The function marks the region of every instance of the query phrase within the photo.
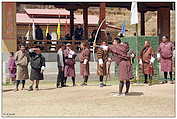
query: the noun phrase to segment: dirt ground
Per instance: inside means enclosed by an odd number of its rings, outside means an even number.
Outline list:
[[[175,117],[175,85],[173,84],[154,85],[150,87],[145,85],[132,85],[131,87],[129,96],[115,97],[112,96],[118,89],[117,85],[107,86],[102,88],[95,85],[91,85],[84,87],[79,86],[73,87],[60,88],[56,89],[54,84],[42,83],[39,91],[34,91],[30,92],[26,90],[22,91],[14,92],[13,90],[13,86],[3,86],[2,103],[2,112],[3,117]],[[28,84],[26,87],[30,86]]]

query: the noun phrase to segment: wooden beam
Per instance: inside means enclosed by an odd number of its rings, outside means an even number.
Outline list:
[[[70,35],[73,40],[75,39],[73,39],[74,31],[74,10],[71,9],[70,12]],[[74,41],[71,43],[74,44]]]
[[[141,35],[145,35],[145,12],[143,11],[141,11]]]
[[[2,5],[2,51],[5,52],[15,52],[17,50],[17,46],[16,31],[16,2],[3,2]]]
[[[84,8],[83,10],[83,14],[84,28],[84,36],[85,40],[88,40],[88,8]]]
[[[170,8],[159,8],[157,16],[157,33],[160,38],[160,40],[162,36],[165,35],[169,37],[170,40]]]
[[[106,3],[100,3],[100,9],[99,20],[99,24],[105,19],[106,13]],[[104,29],[106,28],[106,21],[105,21],[102,26],[101,28]]]
[[[100,9],[99,20],[99,24],[101,24],[101,23],[106,17],[106,3],[100,3]],[[106,27],[106,19],[103,23],[103,25],[101,27],[100,32],[99,30],[100,36],[99,41],[97,42],[106,41],[107,41],[107,36],[105,31]]]

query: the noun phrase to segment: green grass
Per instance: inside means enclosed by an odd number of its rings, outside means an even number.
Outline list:
[[[3,86],[11,86],[15,84],[12,84],[8,82],[8,83],[3,84]]]

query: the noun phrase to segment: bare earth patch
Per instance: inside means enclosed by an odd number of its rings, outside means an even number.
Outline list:
[[[61,88],[56,89],[54,84],[48,84],[42,83],[39,91],[34,91],[30,92],[26,90],[17,92],[12,91],[13,86],[3,86],[3,116],[6,117],[90,117],[88,116],[95,117],[175,117],[175,85],[172,84],[154,85],[150,87],[148,86],[140,86],[132,85],[130,91],[130,95],[122,97],[113,97],[112,94],[119,88],[115,85],[101,88],[95,85],[92,85],[84,87],[79,86],[75,87],[71,87]],[[25,86],[28,87],[29,85]]]

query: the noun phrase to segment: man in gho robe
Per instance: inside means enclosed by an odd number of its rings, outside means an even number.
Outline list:
[[[15,92],[16,91],[20,90],[18,88],[21,80],[22,82],[22,91],[25,87],[25,80],[29,79],[28,70],[29,57],[25,47],[26,46],[22,45],[20,46],[20,50],[15,53],[15,62],[17,67],[16,78],[16,88]]]
[[[80,75],[83,76],[84,80],[84,82],[80,85],[82,86],[86,86],[87,84],[88,78],[90,74],[89,70],[89,66],[90,54],[90,49],[89,51],[87,43],[81,43],[81,48],[82,50],[79,57],[80,61]]]
[[[64,55],[65,45],[62,45],[59,49],[57,53],[57,65],[58,69],[57,82],[57,88],[60,88],[65,87],[64,82],[65,79],[64,74],[64,68],[65,64],[64,59]]]
[[[71,77],[72,78],[73,86],[75,86],[75,57],[77,56],[75,52],[74,51],[73,49],[72,51],[71,44],[67,43],[69,44],[66,44],[66,49],[64,51],[64,56],[65,62],[64,60],[65,64],[64,69],[64,74],[65,78],[64,85],[66,85],[66,83],[67,77]]]
[[[108,58],[108,47],[106,42],[104,40],[98,48],[97,51],[97,57],[98,61],[97,66],[97,75],[99,75],[100,84],[98,85],[101,87],[106,86],[103,82],[104,75],[105,77],[107,74],[107,68],[106,64],[109,60],[110,62],[110,58]]]
[[[36,84],[35,89],[38,90],[39,90],[39,84],[40,80],[44,80],[43,71],[44,73],[45,65],[45,58],[41,53],[41,48],[38,46],[36,46],[36,47],[29,50],[30,62],[31,68],[30,79],[32,83],[31,86],[30,86],[28,91],[33,91],[33,87],[35,80],[36,82]]]
[[[111,61],[113,61],[118,65],[120,61],[119,62],[119,58],[116,57],[118,57],[117,54],[113,53],[112,50],[116,50],[116,48],[120,45],[117,45],[121,43],[121,40],[118,38],[116,38],[113,40],[113,44],[109,46],[109,52],[112,54]]]
[[[162,39],[162,43],[161,41],[159,48],[158,47],[158,52],[157,57],[159,62],[160,60],[161,70],[163,73],[164,71],[164,78],[165,80],[161,82],[163,83],[167,83],[167,77],[169,72],[171,83],[173,83],[172,76],[172,62],[173,54],[174,46],[172,42],[170,42],[167,36],[163,36]]]
[[[145,80],[144,82],[145,84],[148,83],[147,79],[149,78],[149,85],[151,85],[152,81],[152,77],[154,72],[153,65],[155,59],[154,56],[154,52],[150,44],[150,42],[146,41],[145,42],[144,47],[141,52],[140,54],[140,58],[139,63],[141,66],[142,71],[144,75]]]
[[[119,66],[119,81],[120,79],[119,86],[119,93],[114,94],[113,96],[120,96],[125,95],[129,93],[130,83],[130,79],[134,78],[133,77],[132,71],[131,58],[135,57],[136,56],[131,53],[128,53],[129,49],[129,47],[128,43],[120,43],[122,44],[117,44],[117,46],[115,47],[110,47],[109,50],[111,52],[116,55],[117,55],[117,60],[115,61]],[[126,85],[126,89],[125,93],[122,93],[123,88],[124,86],[124,82]],[[117,41],[113,41],[115,42]],[[116,43],[112,43],[114,44]]]

